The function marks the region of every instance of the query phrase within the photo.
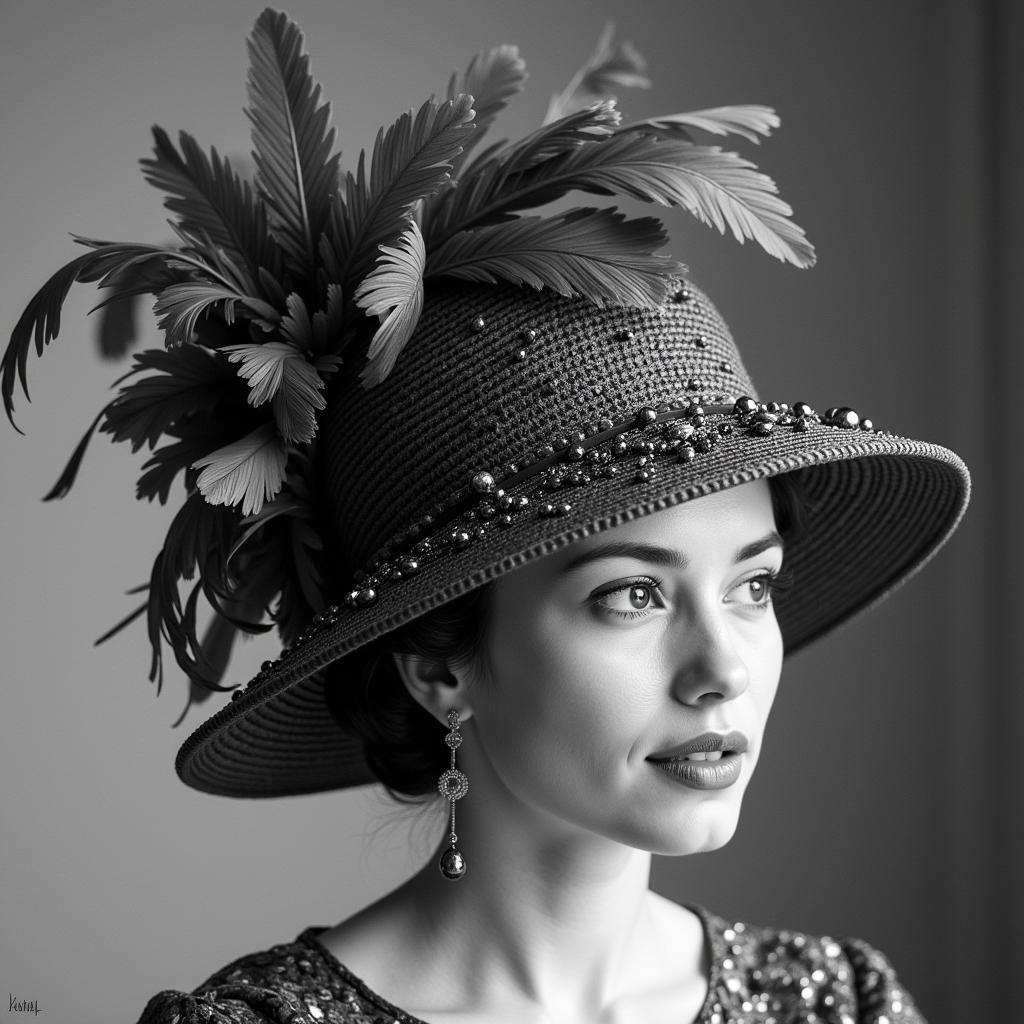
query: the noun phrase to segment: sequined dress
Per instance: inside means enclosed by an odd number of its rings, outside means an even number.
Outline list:
[[[909,995],[901,987],[885,956],[858,938],[840,940],[729,922],[698,907],[691,907],[702,919],[711,952],[708,996],[694,1024],[926,1024]],[[242,957],[216,973],[192,993],[162,991],[149,1001],[138,1024],[426,1024],[375,993],[317,942],[317,935],[326,929],[310,927],[293,942]]]

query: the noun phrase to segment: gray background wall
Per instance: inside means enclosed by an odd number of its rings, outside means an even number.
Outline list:
[[[350,165],[379,123],[436,90],[480,47],[518,42],[533,73],[528,92],[503,119],[512,135],[538,123],[548,97],[583,59],[607,16],[648,56],[656,88],[624,102],[638,116],[733,102],[769,102],[783,113],[783,129],[759,154],[820,250],[820,267],[802,274],[670,214],[674,246],[727,315],[766,398],[855,405],[882,425],[959,449],[975,469],[977,497],[966,525],[940,560],[885,605],[789,664],[761,766],[734,843],[716,854],[655,865],[658,889],[744,918],[830,934],[860,934],[886,951],[934,1024],[1008,1018],[1010,964],[1021,962],[1021,890],[1007,867],[1022,863],[1019,662],[1020,465],[1015,453],[1020,202],[1013,193],[1021,89],[1012,58],[1021,15],[996,0],[877,0],[823,4],[807,0],[648,0],[644,4],[572,0],[530,6],[479,0],[424,3],[292,1],[286,7],[302,26]],[[173,776],[172,758],[189,725],[171,731],[185,692],[173,675],[159,701],[144,679],[148,658],[142,628],[96,650],[90,643],[132,605],[121,592],[144,579],[167,522],[166,510],[136,505],[130,452],[96,442],[74,493],[60,505],[38,503],[122,368],[99,363],[84,316],[95,295],[84,286],[71,294],[60,339],[29,368],[34,404],[18,403],[23,436],[0,432],[3,666],[0,675],[0,995],[37,1000],[47,1020],[79,1024],[133,1018],[160,987],[192,987],[230,957],[339,919],[398,881],[432,847],[441,819],[394,810],[370,791],[245,804],[191,793]],[[262,5],[252,2],[3,2],[0,78],[0,320],[9,329],[45,276],[76,252],[66,233],[152,241],[168,236],[159,197],[136,171],[154,122],[235,155],[247,152],[244,37]],[[246,677],[266,651],[251,644],[238,667]]]

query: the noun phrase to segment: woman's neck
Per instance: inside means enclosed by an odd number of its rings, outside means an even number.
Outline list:
[[[648,891],[651,855],[581,829],[546,828],[544,821],[517,821],[515,812],[502,814],[492,803],[489,812],[467,810],[458,816],[459,845],[467,858],[467,874],[454,884],[439,874],[436,857],[401,887],[335,931],[332,950],[376,991],[405,1010],[435,1021],[457,1012],[485,1015],[487,1020],[598,1020],[609,1006],[667,988],[677,991],[675,1005],[700,1005],[704,987],[703,934],[697,918]]]
[[[465,829],[459,839],[470,863],[466,875],[454,885],[441,876],[432,862],[411,881],[411,894],[425,914],[423,922],[432,939],[460,951],[453,960],[463,981],[473,978],[481,990],[468,995],[505,990],[550,1007],[560,999],[579,1009],[582,996],[602,1002],[614,996],[617,985],[632,973],[631,962],[653,934],[652,899],[649,892],[650,854],[586,835],[540,843],[513,834],[485,837]]]

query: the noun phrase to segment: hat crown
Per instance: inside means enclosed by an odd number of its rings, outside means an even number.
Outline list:
[[[578,432],[593,433],[602,418],[618,422],[649,406],[724,403],[755,392],[727,325],[706,296],[688,281],[659,309],[600,307],[546,292],[492,285],[446,285],[430,291],[416,332],[385,382],[366,390],[352,378],[340,381],[328,404],[317,452],[340,571],[365,567],[397,535],[425,515],[434,514],[480,470],[500,477],[511,462],[521,468],[536,460],[540,450]]]

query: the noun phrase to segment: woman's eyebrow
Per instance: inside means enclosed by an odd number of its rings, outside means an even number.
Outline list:
[[[622,542],[609,542],[582,553],[562,567],[559,574],[568,574],[596,560],[619,557],[630,558],[679,569],[685,569],[690,561],[678,551],[649,544]]]
[[[776,531],[772,531],[759,540],[745,546],[738,551],[734,562],[739,563],[755,557],[775,547],[784,549],[784,543],[780,534]]]
[[[648,544],[624,542],[608,542],[582,553],[564,565],[560,571],[561,575],[569,574],[595,561],[610,558],[629,558],[682,570],[688,567],[690,559],[676,550]],[[782,537],[775,530],[764,537],[745,546],[737,552],[734,561],[739,563],[755,557],[771,549],[784,546]]]

